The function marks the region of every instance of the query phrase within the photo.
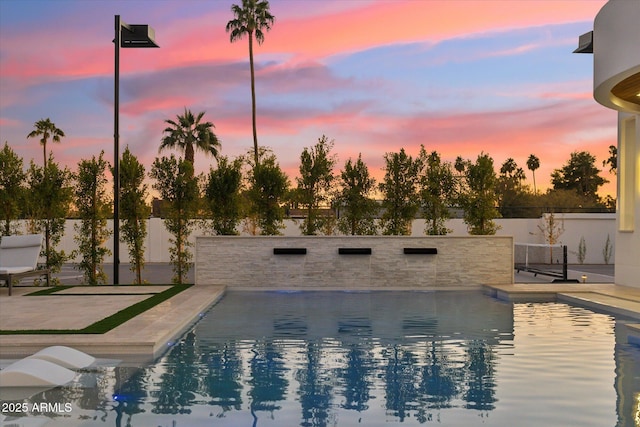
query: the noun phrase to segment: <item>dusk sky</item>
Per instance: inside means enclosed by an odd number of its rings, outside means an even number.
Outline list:
[[[600,193],[615,193],[615,180],[601,164],[616,141],[616,113],[597,104],[592,97],[593,56],[573,53],[580,35],[592,29],[593,20],[605,0],[441,0],[271,0],[271,13],[277,18],[263,45],[255,45],[258,143],[272,148],[286,173],[295,178],[303,148],[313,146],[322,135],[334,140],[338,171],[349,157],[361,155],[375,177],[382,177],[383,153],[404,149],[417,155],[421,143],[452,163],[458,155],[473,160],[483,151],[493,157],[497,171],[506,158],[513,157],[533,184],[525,161],[531,153],[540,157],[541,167],[535,172],[538,189],[548,188],[551,172],[566,163],[572,151],[587,151],[596,156],[601,175],[611,181]],[[48,143],[57,161],[75,171],[78,161],[105,151],[106,160],[113,162],[114,15],[119,13],[128,24],[149,24],[154,28],[159,49],[122,49],[120,75],[120,148],[128,147],[149,170],[158,150],[166,119],[173,119],[187,108],[215,124],[215,132],[222,142],[221,154],[232,157],[246,153],[252,146],[250,84],[247,39],[231,44],[224,25],[232,18],[229,0],[0,0],[0,143],[7,141],[28,166],[30,159],[42,165],[42,150],[37,140],[25,138],[37,120],[49,117],[66,135],[60,144]],[[215,160],[196,152],[195,172],[206,172]]]

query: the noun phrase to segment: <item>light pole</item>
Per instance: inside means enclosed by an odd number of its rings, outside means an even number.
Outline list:
[[[113,228],[113,285],[119,284],[119,205],[120,193],[119,158],[119,76],[120,48],[128,48],[159,47],[154,40],[155,36],[154,30],[149,25],[129,25],[122,21],[119,15],[115,15],[115,36],[114,43],[115,47],[114,64],[114,172],[114,205]]]

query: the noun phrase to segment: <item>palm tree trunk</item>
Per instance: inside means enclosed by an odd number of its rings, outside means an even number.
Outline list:
[[[185,145],[185,161],[189,162],[193,167],[194,161],[194,149],[193,144],[189,143]]]
[[[533,179],[534,187],[534,194],[537,194],[536,182],[535,177],[535,170],[532,170]]]
[[[252,127],[253,131],[254,153],[255,167],[257,167],[259,159],[258,158],[258,145],[257,138],[256,115],[256,108],[255,85],[255,76],[253,56],[253,33],[249,31],[249,48],[250,70],[251,85],[252,105]]]
[[[43,143],[43,165],[46,170],[47,163],[46,148],[46,140],[44,140]]]

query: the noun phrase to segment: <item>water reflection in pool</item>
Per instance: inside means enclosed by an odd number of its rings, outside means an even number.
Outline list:
[[[79,425],[152,426],[377,426],[386,425],[515,426],[634,426],[640,390],[640,350],[615,337],[617,320],[610,316],[562,304],[506,304],[474,292],[269,293],[230,293],[191,331],[154,365],[140,369],[121,367],[84,375],[95,376],[95,387],[75,387],[53,390],[31,398],[31,402],[47,399],[75,405],[70,413],[45,415],[51,419],[67,419]]]

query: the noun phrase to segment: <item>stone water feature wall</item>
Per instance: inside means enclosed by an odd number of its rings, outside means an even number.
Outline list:
[[[345,289],[437,288],[506,284],[513,284],[513,238],[509,236],[468,236],[464,237],[444,236],[411,237],[389,236],[318,236],[286,237],[200,236],[196,238],[195,257],[195,285],[223,285],[229,288],[256,289],[302,289],[306,288]]]

